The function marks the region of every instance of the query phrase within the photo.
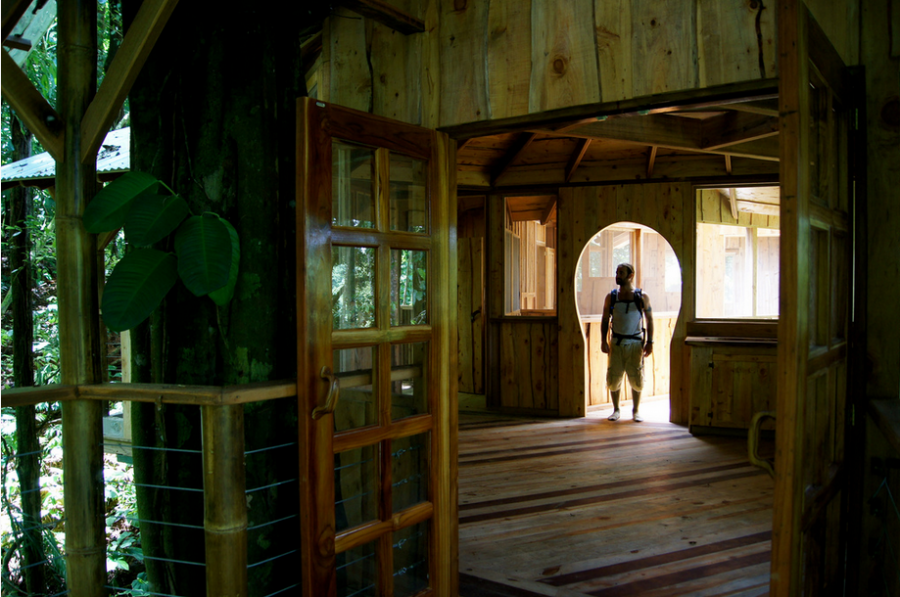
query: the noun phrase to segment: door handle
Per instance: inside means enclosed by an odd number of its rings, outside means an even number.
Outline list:
[[[774,469],[771,462],[759,456],[759,443],[762,421],[767,418],[775,419],[777,414],[773,411],[761,411],[753,415],[748,435],[748,452],[750,463],[766,471],[771,477],[775,477]]]
[[[327,414],[333,413],[338,402],[340,390],[340,383],[338,378],[334,375],[329,367],[324,365],[320,373],[322,378],[329,382],[329,391],[324,406],[318,406],[312,412],[312,418],[315,420]]]

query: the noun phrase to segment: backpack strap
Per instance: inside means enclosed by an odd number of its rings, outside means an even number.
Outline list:
[[[610,313],[611,315],[615,304],[617,300],[618,289],[613,289],[610,293],[611,298],[610,305],[609,310],[610,308]]]

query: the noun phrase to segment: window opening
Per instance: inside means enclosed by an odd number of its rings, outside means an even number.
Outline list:
[[[506,315],[519,316],[556,315],[556,196],[505,197],[504,278],[504,311]]]
[[[780,232],[778,187],[700,189],[697,194],[697,269],[696,318],[701,319],[777,319],[778,312]]]

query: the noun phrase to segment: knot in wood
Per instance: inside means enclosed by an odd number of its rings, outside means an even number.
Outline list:
[[[566,57],[562,56],[556,56],[552,62],[553,70],[556,74],[563,75],[567,69],[567,65],[568,61]]]

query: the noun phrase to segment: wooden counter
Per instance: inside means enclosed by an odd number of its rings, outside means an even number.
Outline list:
[[[777,380],[776,375],[777,343],[774,339],[720,336],[688,336],[685,340],[690,367],[689,389],[690,401],[690,425],[693,432],[721,430],[748,430],[753,415],[760,411],[775,411]],[[775,427],[770,421],[769,428]]]

